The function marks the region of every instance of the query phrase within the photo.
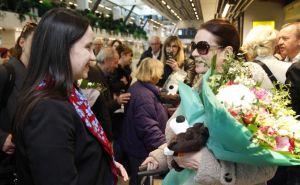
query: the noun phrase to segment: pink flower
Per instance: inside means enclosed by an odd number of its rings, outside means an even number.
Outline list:
[[[264,100],[267,99],[267,98],[269,94],[269,92],[264,89],[258,89],[260,90],[253,88],[249,89],[255,94],[256,98],[260,100]]]
[[[270,126],[263,126],[259,127],[259,129],[263,134],[274,135],[277,133],[275,129]]]
[[[290,143],[290,139],[286,136],[276,136],[275,141],[276,139],[276,150],[279,151],[290,151],[291,144]]]

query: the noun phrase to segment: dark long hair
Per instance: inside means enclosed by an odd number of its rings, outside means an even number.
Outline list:
[[[20,102],[20,105],[16,115],[16,126],[26,122],[26,120],[30,115],[33,108],[40,100],[52,98],[57,99],[68,99],[72,89],[73,81],[72,69],[69,55],[72,45],[84,35],[89,26],[89,21],[71,10],[60,8],[49,10],[43,17],[42,17],[33,35],[30,57],[26,76]],[[44,81],[42,80],[50,80],[51,82],[44,90],[36,90],[39,85]]]
[[[217,44],[220,46],[224,47],[231,46],[233,49],[233,51],[236,55],[239,50],[240,46],[240,41],[239,34],[237,30],[228,20],[222,19],[213,19],[209,21],[208,21],[201,25],[200,29],[204,29],[208,31],[217,37]]]

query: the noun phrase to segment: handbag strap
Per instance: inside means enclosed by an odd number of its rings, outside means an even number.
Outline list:
[[[281,88],[280,87],[278,83],[278,81],[274,75],[270,70],[267,65],[262,62],[258,60],[253,60],[252,62],[256,63],[262,67],[263,69],[267,74],[269,78],[276,88],[277,89]]]

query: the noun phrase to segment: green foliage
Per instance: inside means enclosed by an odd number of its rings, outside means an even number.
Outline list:
[[[113,31],[117,33],[123,33],[132,34],[134,38],[147,39],[147,35],[145,31],[140,27],[135,24],[125,24],[124,19],[114,20],[112,18],[113,16],[111,15],[108,17],[102,15],[98,16],[94,13],[93,13],[88,10],[76,10],[82,15],[87,17],[89,19],[91,26],[95,29],[105,29],[109,31]],[[26,15],[32,19],[37,20],[37,16],[31,13],[31,8],[36,8],[38,11],[38,16],[40,17],[49,10],[53,8],[60,7],[67,7],[66,0],[60,1],[55,2],[51,0],[43,0],[41,4],[38,0],[10,0],[15,2],[15,9],[9,9],[9,11],[13,11],[18,13],[20,22],[26,21]]]

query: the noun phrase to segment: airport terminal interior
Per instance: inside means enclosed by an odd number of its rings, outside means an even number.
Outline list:
[[[300,7],[300,0],[0,0],[0,185],[163,185],[300,185]]]

